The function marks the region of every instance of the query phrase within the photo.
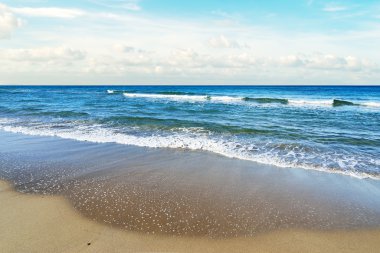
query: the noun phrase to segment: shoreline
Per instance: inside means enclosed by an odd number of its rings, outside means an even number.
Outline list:
[[[52,137],[40,137],[0,132],[0,152],[0,177],[8,181],[0,180],[0,226],[5,228],[0,233],[0,245],[8,252],[126,252],[374,252],[380,248],[380,183],[375,180],[365,180],[315,171],[293,170],[260,165],[200,152],[189,152],[128,147],[115,144],[98,144],[68,140]]]
[[[284,169],[271,166],[264,166],[250,162],[226,158],[203,152],[178,151],[132,147],[114,144],[100,144],[60,139],[56,137],[40,137],[0,132],[1,142],[6,145],[0,145],[0,177],[13,183],[17,191],[24,193],[32,193],[64,196],[76,210],[86,217],[105,224],[130,231],[173,236],[188,236],[218,238],[230,238],[255,235],[285,229],[302,229],[318,231],[327,231],[353,229],[368,229],[380,227],[380,182],[375,180],[364,180],[316,171]]]
[[[186,152],[204,152],[230,159],[235,159],[259,164],[265,166],[271,166],[286,169],[294,169],[298,170],[300,169],[308,171],[317,171],[319,172],[346,176],[359,179],[367,179],[380,181],[380,174],[373,175],[366,172],[352,171],[346,171],[322,168],[303,165],[295,166],[289,163],[289,164],[273,161],[268,164],[268,160],[264,162],[257,158],[247,157],[237,154],[230,153],[223,151],[218,151],[205,149],[189,148],[180,148],[175,145],[173,146],[160,146],[152,145],[148,138],[141,143],[133,141],[135,139],[128,140],[128,136],[119,135],[120,138],[109,138],[102,136],[102,132],[97,135],[81,133],[79,138],[78,134],[66,133],[62,133],[51,131],[47,131],[43,133],[36,130],[31,130],[26,128],[20,127],[13,128],[8,126],[0,126],[0,131],[12,134],[17,134],[45,138],[58,138],[65,140],[84,142],[88,142],[96,144],[125,145],[124,146],[152,149],[163,149],[175,151],[179,149]],[[125,136],[125,141],[120,141],[119,139],[123,140]]]
[[[380,230],[366,230],[321,232],[302,230],[295,230],[277,231],[246,238],[220,239],[147,235],[121,230],[86,219],[73,209],[63,197],[53,196],[29,195],[15,192],[10,185],[4,181],[0,181],[0,201],[3,205],[0,209],[0,226],[4,228],[0,232],[0,244],[5,252],[136,252],[266,252],[375,252],[380,246]]]

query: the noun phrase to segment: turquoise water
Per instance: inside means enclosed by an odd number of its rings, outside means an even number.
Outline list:
[[[164,148],[210,152],[229,157],[288,168],[299,168],[346,174],[362,178],[380,178],[380,87],[345,87],[243,86],[123,86],[71,87],[1,86],[0,91],[0,130],[39,136],[57,136],[63,138],[102,143],[112,142],[121,144],[157,148]]]

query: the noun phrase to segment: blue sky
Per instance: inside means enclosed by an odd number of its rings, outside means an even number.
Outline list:
[[[360,1],[334,1],[310,0],[288,1],[245,1],[219,0],[197,1],[153,0],[85,0],[79,1],[20,0],[0,1],[0,83],[33,84],[380,84],[380,2],[372,0]]]

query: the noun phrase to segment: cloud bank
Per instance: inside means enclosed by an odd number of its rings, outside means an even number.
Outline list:
[[[192,19],[153,14],[144,11],[140,1],[118,1],[86,0],[92,3],[91,8],[80,6],[7,6],[0,3],[0,36],[6,43],[0,47],[0,73],[3,83],[34,84],[203,84],[375,84],[380,80],[379,67],[380,57],[375,45],[380,42],[379,23],[374,22],[359,29],[345,29],[332,31],[301,29],[294,25],[294,29],[279,29],[280,25],[269,24],[271,19],[277,19],[281,15],[263,15],[266,21],[261,23],[244,20],[241,15],[212,10],[210,16]],[[317,1],[310,1],[303,4],[323,13],[348,11],[346,7],[326,3],[322,11]],[[213,13],[223,13],[222,17]]]

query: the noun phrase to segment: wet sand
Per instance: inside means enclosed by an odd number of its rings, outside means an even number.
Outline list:
[[[106,252],[285,252],[370,252],[379,252],[380,246],[380,230],[333,231],[323,232],[300,230],[286,230],[267,233],[248,238],[216,239],[193,237],[183,237],[148,235],[130,232],[101,224],[85,218],[72,208],[69,202],[62,197],[33,195],[17,193],[8,183],[0,181],[0,233],[0,245],[3,252]]]
[[[9,229],[2,230],[0,245],[4,245],[8,252],[42,251],[75,252],[85,251],[94,252],[114,251],[119,252],[132,251],[209,252],[377,252],[380,248],[380,181],[354,178],[348,176],[296,169],[277,168],[223,157],[203,152],[196,152],[138,148],[121,145],[88,143],[54,138],[36,137],[0,132],[0,177],[14,184],[12,190],[2,182],[1,189],[0,225]]]

